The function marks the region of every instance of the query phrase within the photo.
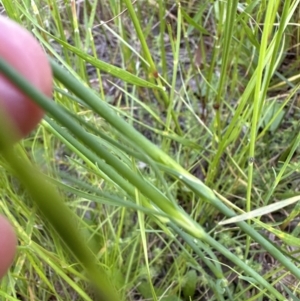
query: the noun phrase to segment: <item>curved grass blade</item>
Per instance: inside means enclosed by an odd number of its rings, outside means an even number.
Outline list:
[[[101,299],[105,301],[120,301],[104,270],[100,268],[96,261],[96,257],[92,250],[94,248],[91,244],[89,247],[82,233],[78,233],[78,228],[75,222],[77,218],[74,214],[65,204],[62,198],[51,184],[45,180],[45,178],[39,170],[30,164],[27,160],[23,159],[21,154],[17,152],[13,145],[14,137],[16,137],[16,130],[0,109],[0,153],[11,168],[13,172],[23,184],[42,213],[49,221],[68,247],[70,251],[87,271],[89,277]]]
[[[186,230],[190,234],[202,240],[217,250],[233,262],[265,288],[280,300],[284,300],[281,294],[275,289],[260,275],[227,249],[207,234],[202,227],[198,224],[187,214],[168,200],[161,192],[144,181],[128,169],[124,169],[116,160],[116,157],[111,157],[95,144],[81,127],[71,119],[69,119],[69,129],[78,134],[78,138],[85,142],[99,155],[106,155],[105,160],[121,173],[126,172],[122,175],[137,187],[140,191],[157,205],[162,210],[168,213],[171,219]],[[117,116],[112,110],[108,108],[104,102],[99,101],[95,94],[88,89],[75,79],[66,74],[53,62],[55,74],[65,85],[82,99],[90,101],[93,107],[96,104],[101,106],[104,111],[102,115],[114,126],[121,129],[120,132],[124,132],[128,138],[134,138],[142,142],[143,146],[139,146],[153,159],[164,164],[177,174],[178,178],[195,191],[216,205],[222,208],[228,215],[232,216],[235,214],[229,209],[214,195],[213,191],[208,188],[201,181],[190,174],[166,154],[154,145],[128,124]],[[14,70],[0,59],[0,68],[8,78],[15,82],[23,91],[39,104],[53,111],[54,107],[45,96],[33,87]],[[251,233],[257,240],[261,240],[263,245],[268,247],[267,241],[260,236],[254,229],[243,227],[245,223],[239,222],[240,227]],[[66,114],[61,115],[61,110],[57,109],[56,112],[59,118],[70,117]],[[280,258],[272,246],[270,253],[276,255]],[[288,260],[286,258],[283,262],[287,265]],[[64,125],[67,120],[60,120]],[[289,269],[296,268],[293,264]],[[108,113],[107,117],[104,112]],[[69,85],[71,83],[76,85]],[[282,257],[284,256],[279,252]]]
[[[227,224],[234,223],[251,219],[260,216],[273,212],[288,206],[297,202],[300,200],[300,196],[296,196],[291,198],[268,205],[264,207],[253,210],[250,212],[245,213],[231,218],[220,222],[219,221],[219,225],[225,225]]]

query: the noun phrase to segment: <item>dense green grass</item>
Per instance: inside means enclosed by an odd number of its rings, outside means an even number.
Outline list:
[[[51,58],[55,82],[54,102],[50,102],[29,86],[15,73],[10,77],[49,113],[35,133],[16,146],[13,153],[8,140],[2,154],[0,169],[0,212],[9,217],[18,232],[19,247],[15,265],[0,284],[0,297],[5,300],[158,300],[170,301],[201,300],[282,300],[300,297],[298,286],[300,275],[298,268],[300,242],[298,238],[299,128],[299,48],[300,38],[298,22],[300,16],[299,1],[192,1],[181,2],[165,1],[132,1],[38,2],[0,0],[4,12],[33,32]],[[9,76],[11,70],[1,61],[0,70]],[[0,132],[0,139],[5,138],[5,133]]]

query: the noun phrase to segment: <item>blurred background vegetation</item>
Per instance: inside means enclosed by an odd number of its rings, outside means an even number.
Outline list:
[[[298,219],[299,171],[299,118],[300,16],[299,1],[192,1],[150,0],[22,1],[0,0],[0,12],[19,22],[36,36],[52,60],[77,82],[72,89],[54,69],[55,81],[54,100],[57,107],[81,127],[90,144],[80,139],[51,111],[37,130],[16,146],[20,154],[43,172],[48,183],[54,184],[65,204],[77,215],[74,233],[92,243],[97,262],[118,293],[120,300],[154,300],[173,301],[208,300],[299,300],[299,276],[296,272],[299,261]],[[1,300],[99,300],[76,257],[59,237],[50,219],[45,219],[27,191],[12,174],[10,164],[0,159],[0,212],[9,217],[17,231],[19,239],[18,257],[11,271],[0,283]],[[238,214],[246,213],[240,220],[252,219],[246,223],[218,224],[234,214],[223,208],[230,208]],[[146,145],[133,128],[159,148]],[[121,131],[123,124],[118,120],[125,120],[132,128]],[[101,115],[103,105],[114,113],[105,112]]]

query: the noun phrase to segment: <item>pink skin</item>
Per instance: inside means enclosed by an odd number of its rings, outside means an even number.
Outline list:
[[[40,45],[32,35],[18,24],[5,17],[0,17],[0,56],[32,84],[50,98],[52,94],[52,72],[46,55]],[[24,137],[32,131],[43,117],[44,113],[41,109],[0,73],[0,105],[6,114],[11,118],[17,129],[18,133],[18,138]]]
[[[4,276],[8,269],[11,265],[13,261],[16,252],[17,240],[16,235],[13,228],[9,222],[8,223],[7,219],[2,216],[0,216],[0,279]]]
[[[34,86],[50,98],[52,94],[52,75],[50,66],[46,55],[40,45],[32,35],[18,24],[5,17],[0,16],[0,57],[8,63],[24,77]],[[14,128],[16,132],[16,139],[20,139],[24,137],[32,131],[40,121],[45,113],[0,72],[0,111],[8,120]],[[16,235],[10,223],[4,217],[0,215],[0,280],[5,274],[12,263],[16,252],[17,240]]]

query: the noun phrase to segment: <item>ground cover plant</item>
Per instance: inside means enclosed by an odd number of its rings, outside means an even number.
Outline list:
[[[0,297],[5,300],[162,300],[166,301],[207,300],[299,300],[299,260],[298,216],[299,208],[299,57],[299,1],[128,1],[23,1],[0,0],[1,12],[20,23],[35,35],[49,56],[55,80],[54,101],[50,101],[33,88],[4,62],[0,60],[0,72],[9,77],[48,113],[41,125],[35,132],[14,147],[15,151],[1,151],[0,212],[8,217],[16,229],[19,241],[18,253],[13,268],[0,284]]]

